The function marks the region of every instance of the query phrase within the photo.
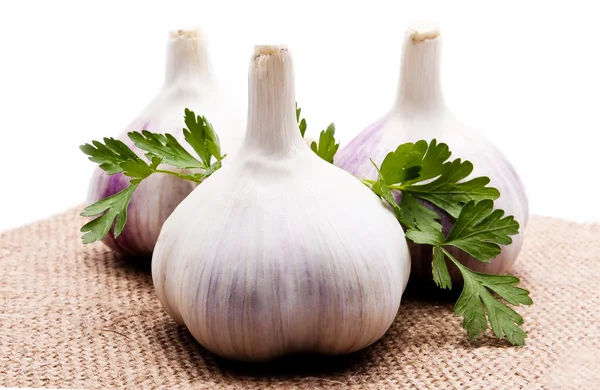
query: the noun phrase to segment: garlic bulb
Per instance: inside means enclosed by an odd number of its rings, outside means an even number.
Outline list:
[[[188,108],[208,118],[221,136],[222,151],[228,152],[239,146],[244,123],[231,103],[227,101],[217,87],[208,62],[206,42],[198,30],[181,30],[170,33],[167,49],[166,75],[164,84],[158,95],[124,131],[119,137],[135,152],[141,156],[145,153],[134,146],[127,136],[127,132],[147,130],[159,133],[172,133],[178,140],[183,141],[184,109]],[[154,247],[163,223],[175,208],[195,187],[194,183],[164,174],[155,174],[142,182],[136,191],[129,206],[127,224],[121,235],[115,239],[111,231],[102,241],[113,249],[135,255],[150,256]],[[93,203],[121,191],[129,185],[129,179],[122,174],[108,175],[98,167],[92,177],[88,192],[87,204]]]
[[[410,269],[408,250],[401,226],[372,192],[351,175],[319,158],[304,144],[295,119],[294,75],[291,56],[284,46],[257,46],[250,61],[248,122],[245,140],[238,153],[228,157],[228,163],[193,191],[177,208],[164,224],[152,258],[152,276],[158,296],[165,309],[178,323],[185,324],[191,333],[204,347],[218,355],[231,359],[259,361],[295,353],[345,354],[366,347],[380,338],[395,318]]]
[[[528,218],[528,203],[523,184],[511,164],[496,147],[454,116],[446,106],[441,89],[440,74],[441,40],[437,26],[427,23],[417,23],[406,32],[400,79],[396,103],[389,113],[362,132],[336,155],[335,164],[361,178],[377,179],[377,173],[369,159],[379,163],[401,143],[435,139],[449,145],[453,158],[462,158],[473,162],[474,170],[471,177],[488,176],[491,180],[490,185],[498,189],[502,195],[495,203],[495,207],[503,209],[509,215],[513,215],[521,225],[521,234],[513,237],[513,244],[503,248],[502,254],[488,263],[483,263],[458,250],[451,251],[456,258],[475,271],[491,273],[504,273],[511,267],[518,255],[522,244],[524,228]],[[431,277],[431,247],[410,243],[413,277]],[[442,215],[442,223],[446,235],[451,225],[451,216],[436,208]],[[451,264],[450,271],[453,281],[461,281],[459,270]],[[433,205],[426,206],[436,209]]]

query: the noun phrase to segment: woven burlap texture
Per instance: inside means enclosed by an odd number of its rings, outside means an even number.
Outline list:
[[[413,389],[578,389],[597,388],[600,378],[600,277],[600,225],[575,223],[540,217],[532,218],[527,228],[524,248],[513,272],[531,292],[535,305],[517,309],[527,319],[524,328],[529,334],[526,347],[516,348],[495,339],[489,332],[477,342],[470,343],[452,311],[452,300],[439,298],[405,297],[396,320],[383,339],[363,351],[349,356],[333,358],[299,357],[271,364],[251,365],[223,361],[205,351],[187,332],[168,317],[155,296],[148,264],[115,254],[100,243],[85,246],[81,244],[79,229],[83,222],[77,208],[47,220],[0,234],[0,386],[91,388],[131,388],[264,389],[268,388]]]

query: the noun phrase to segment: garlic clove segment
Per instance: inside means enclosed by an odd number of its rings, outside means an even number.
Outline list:
[[[165,81],[161,90],[136,119],[128,125],[118,138],[124,142],[138,155],[143,156],[144,152],[137,148],[127,136],[127,132],[146,130],[159,133],[171,133],[185,146],[183,134],[185,108],[189,108],[200,115],[205,115],[219,132],[222,149],[225,153],[235,150],[241,144],[244,124],[244,119],[239,109],[227,99],[218,87],[209,63],[206,39],[198,29],[174,31],[170,33],[167,48]],[[150,256],[156,243],[162,224],[180,202],[195,188],[196,184],[179,178],[161,174],[154,174],[142,182],[134,194],[128,209],[128,217],[126,227],[120,236],[115,239],[112,231],[103,239],[104,243],[113,249],[133,255]],[[129,178],[120,173],[115,175],[108,175],[98,167],[93,174],[88,191],[87,204],[91,204],[119,192],[128,186]]]
[[[294,75],[291,55],[284,46],[256,46],[250,61],[248,122],[246,135],[238,154],[228,156],[229,162],[193,191],[174,211],[163,226],[152,258],[152,277],[157,294],[166,311],[180,324],[185,324],[191,333],[205,348],[222,357],[248,361],[263,361],[294,353],[346,354],[366,347],[380,338],[390,326],[397,313],[410,270],[409,253],[402,228],[376,195],[350,174],[324,161],[307,148],[298,130],[295,116]]]
[[[516,260],[522,245],[524,228],[528,219],[528,202],[524,186],[512,165],[497,148],[481,135],[463,123],[448,110],[442,93],[440,73],[441,49],[441,37],[438,27],[432,23],[420,22],[410,27],[405,35],[399,85],[395,104],[390,112],[363,131],[335,155],[335,164],[360,178],[377,179],[377,173],[369,158],[380,164],[387,154],[403,143],[435,139],[448,145],[452,152],[452,158],[462,158],[470,161],[474,164],[473,176],[488,176],[491,180],[490,185],[498,189],[502,195],[495,203],[495,207],[502,209],[509,215],[513,215],[521,225],[521,234],[513,237],[513,243],[503,248],[502,254],[488,263],[483,263],[458,250],[451,250],[452,255],[475,271],[489,273],[505,273]],[[409,243],[412,261],[412,275],[416,278],[431,278],[431,247]],[[428,204],[441,214],[444,233],[448,235],[452,220],[450,215]],[[450,263],[449,269],[453,282],[461,282],[462,278],[457,268]]]

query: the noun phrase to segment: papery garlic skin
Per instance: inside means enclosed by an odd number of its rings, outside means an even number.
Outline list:
[[[238,154],[229,157],[229,163],[210,177],[181,203],[164,224],[152,260],[152,276],[159,299],[169,314],[178,322],[186,325],[191,333],[204,347],[218,355],[237,360],[260,361],[295,353],[345,354],[364,348],[379,339],[387,330],[396,316],[410,270],[410,260],[402,228],[379,199],[353,176],[319,158],[303,142],[295,118],[294,79],[291,54],[282,46],[257,46],[250,63],[248,125],[245,141]]]
[[[450,250],[453,256],[475,271],[489,273],[504,273],[512,266],[521,249],[524,229],[528,219],[528,202],[523,183],[506,157],[490,142],[459,120],[447,109],[442,92],[440,76],[441,38],[438,28],[430,23],[418,23],[409,28],[405,36],[401,73],[396,102],[393,108],[387,115],[370,126],[337,153],[334,164],[361,178],[377,179],[377,173],[369,158],[380,164],[388,153],[395,150],[401,143],[435,139],[448,145],[452,153],[451,159],[460,158],[472,161],[474,169],[470,177],[487,176],[491,179],[490,185],[498,189],[502,195],[495,203],[495,208],[503,209],[507,215],[513,215],[521,226],[519,235],[512,237],[514,243],[503,248],[501,255],[487,263],[482,263],[456,248]],[[416,278],[431,278],[431,246],[409,243],[412,261],[412,276]],[[430,207],[441,213],[444,233],[448,234],[452,224],[452,218],[444,212],[425,202]],[[450,263],[449,269],[453,282],[463,280],[457,268]]]
[[[198,115],[203,115],[209,120],[220,136],[221,146],[224,153],[234,150],[241,144],[244,122],[235,106],[222,94],[215,82],[208,59],[207,44],[200,31],[196,29],[171,31],[167,47],[167,59],[164,85],[159,93],[134,121],[127,126],[119,138],[141,157],[144,153],[127,138],[127,132],[146,130],[158,133],[171,133],[186,147],[183,135],[184,119],[184,111],[187,107]],[[102,241],[113,249],[133,255],[150,256],[154,247],[163,223],[180,202],[196,187],[195,183],[164,174],[154,174],[143,181],[136,190],[129,206],[127,223],[121,235],[115,239],[111,230]],[[108,175],[98,167],[93,174],[88,193],[87,204],[93,203],[116,193],[127,187],[130,179],[122,174]]]

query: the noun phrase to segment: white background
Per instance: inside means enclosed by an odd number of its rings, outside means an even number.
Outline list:
[[[600,33],[594,1],[545,2],[521,1],[485,2],[435,1],[361,1],[358,6],[350,2],[268,1],[105,1],[101,2],[29,1],[8,2],[0,1],[0,189],[0,231],[76,206],[84,200],[93,166],[78,149],[79,144],[105,136],[117,136],[162,86],[166,33],[172,29],[200,26],[210,38],[212,62],[223,84],[239,97],[245,100],[248,62],[254,43],[287,43],[294,55],[297,80],[297,98],[313,132],[334,120],[342,143],[389,110],[394,98],[399,67],[401,39],[406,27],[415,20],[429,20],[439,24],[444,38],[443,59],[443,84],[448,105],[457,115],[496,143],[513,162],[527,187],[532,213],[583,221],[600,220],[599,152],[600,130]]]

